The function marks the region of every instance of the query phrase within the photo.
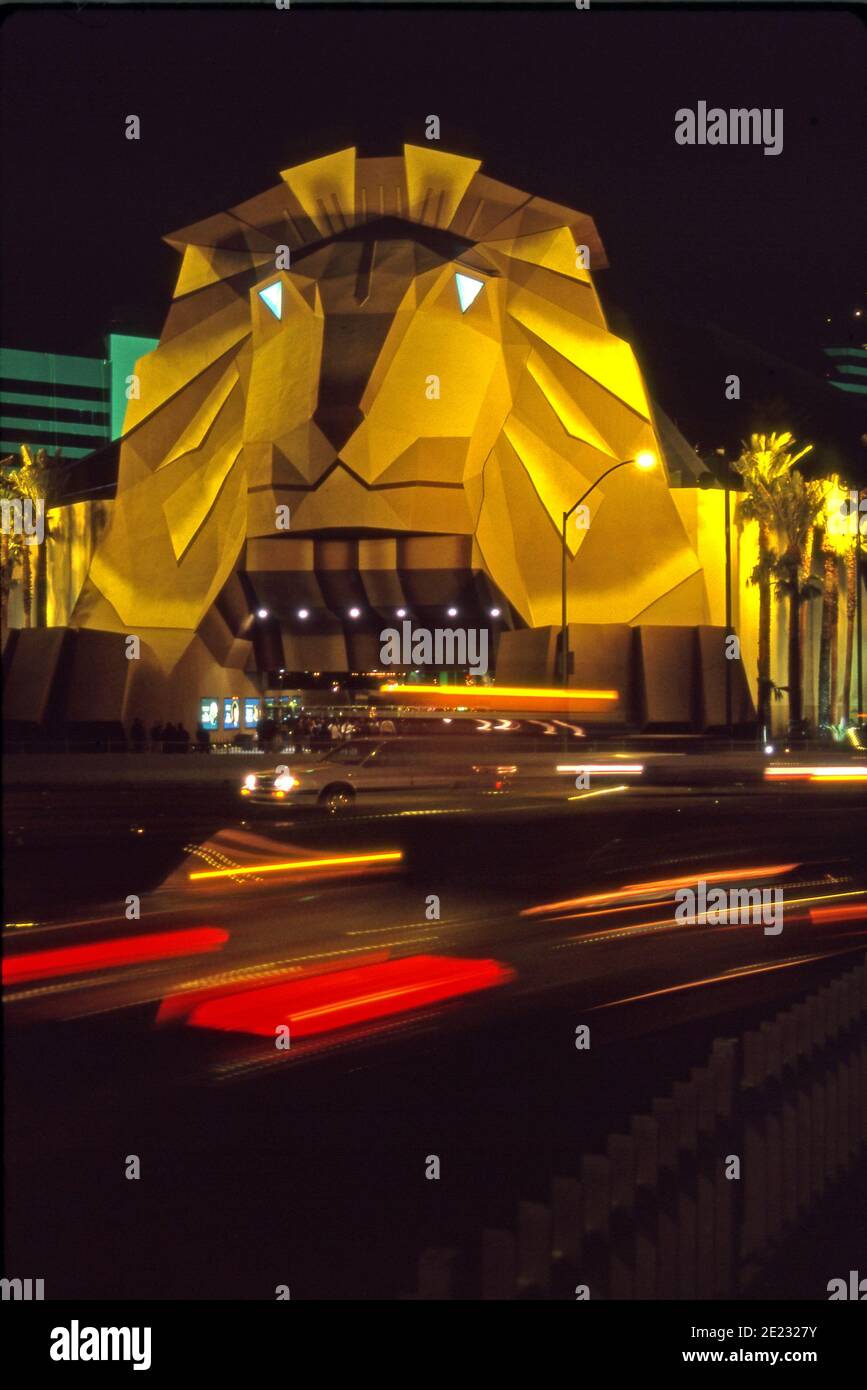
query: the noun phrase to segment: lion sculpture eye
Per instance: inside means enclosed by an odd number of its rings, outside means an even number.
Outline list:
[[[455,277],[461,311],[465,313],[475,300],[485,283],[457,272]]]
[[[278,281],[258,291],[259,296],[271,312],[278,320],[282,318],[282,283]]]

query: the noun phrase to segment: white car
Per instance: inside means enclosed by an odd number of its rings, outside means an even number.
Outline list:
[[[488,759],[483,765],[469,749],[464,753],[453,747],[441,749],[417,739],[390,737],[378,740],[361,739],[339,744],[315,762],[292,764],[283,763],[264,773],[248,773],[241,788],[241,796],[260,803],[312,803],[335,810],[352,805],[358,794],[369,793],[401,794],[415,790],[458,789],[506,791],[514,768],[499,765]]]

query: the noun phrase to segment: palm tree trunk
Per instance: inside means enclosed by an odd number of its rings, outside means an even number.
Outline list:
[[[803,593],[812,574],[814,552],[818,538],[815,527],[811,527],[805,543],[804,550],[801,560],[799,575],[801,592]],[[800,625],[800,646],[802,667],[807,660],[808,654],[808,622],[810,606],[807,602],[802,601],[800,605],[799,621]]]
[[[787,586],[788,594],[788,683],[790,734],[795,737],[799,735],[802,718],[802,689],[801,670],[800,611],[801,605],[797,565],[789,565],[790,580]]]
[[[0,535],[0,582],[2,586],[0,593],[0,635],[5,639],[8,617],[8,604],[11,586],[11,573],[12,565],[10,541],[7,533],[3,531]]]
[[[41,628],[47,626],[47,555],[48,535],[46,523],[46,528],[42,542],[34,547],[34,626]]]
[[[837,587],[837,575],[836,556],[829,548],[823,547],[822,623],[818,672],[818,721],[820,729],[829,727],[834,721],[834,709],[836,702]]]
[[[832,727],[837,723],[838,686],[838,628],[839,594],[836,558],[834,564],[834,584],[832,602],[830,659],[830,720]]]
[[[29,544],[25,543],[22,549],[22,590],[23,612],[23,628],[31,628],[32,599],[33,593],[31,558],[30,552],[31,548]]]
[[[853,659],[856,605],[857,565],[856,542],[847,549],[845,556],[846,580],[846,639],[843,682],[841,696],[841,718],[847,725],[849,721]]]
[[[834,560],[825,549],[823,569],[823,627],[821,627],[821,640],[818,646],[818,726],[822,731],[831,721],[831,569]]]
[[[759,725],[765,732],[770,732],[770,670],[771,604],[770,577],[763,565],[759,581],[758,675],[758,685],[757,696]],[[760,563],[766,558],[769,547],[769,532],[766,526],[760,524],[759,535]]]

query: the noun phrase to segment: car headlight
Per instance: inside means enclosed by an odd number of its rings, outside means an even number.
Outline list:
[[[258,780],[256,775],[251,773],[246,776],[244,781],[244,785],[248,790],[252,790],[256,788],[258,784]]]
[[[297,785],[297,779],[289,774],[280,774],[275,778],[273,783],[274,789],[280,792],[285,792],[290,790]]]

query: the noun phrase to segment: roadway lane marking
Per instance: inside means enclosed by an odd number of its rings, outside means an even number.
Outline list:
[[[839,955],[851,954],[860,948],[852,947],[847,950],[790,959],[784,962],[764,965],[756,964],[746,967],[735,967],[719,975],[692,981],[610,1001],[608,1003],[590,1006],[588,1011],[599,1011],[626,1004],[686,991],[714,984],[726,983],[739,978],[775,971],[833,958]]]
[[[40,997],[71,993],[79,989],[83,991],[93,988],[116,986],[128,983],[130,979],[141,980],[148,976],[165,972],[165,969],[176,965],[176,960],[172,959],[135,969],[131,977],[129,966],[121,971],[114,971],[96,976],[59,980],[51,984],[30,989],[3,993],[3,1001],[4,1005]],[[157,995],[145,997],[140,1003],[152,1002],[163,997],[164,991]],[[120,1005],[117,1007],[129,1007],[132,1005]]]
[[[350,949],[293,957],[293,961],[302,961],[324,959],[334,956],[352,955],[357,954],[357,948],[350,948]],[[408,944],[412,943],[432,940],[436,940],[436,934],[420,937],[407,939],[403,942],[390,943],[393,944]]]
[[[419,928],[430,928],[431,924],[429,921],[406,924],[400,924],[390,927],[380,927],[368,929],[361,929],[343,932],[343,935],[352,937],[352,936],[389,933],[404,930],[411,930]],[[453,925],[448,918],[442,925],[441,929],[448,925]]]
[[[355,1055],[359,1046],[368,1040],[379,1043],[386,1034],[411,1031],[431,1031],[431,1025],[445,1012],[445,1008],[432,1005],[422,1013],[410,1013],[391,1020],[384,1018],[378,1023],[371,1022],[350,1026],[348,1037],[341,1033],[321,1034],[302,1040],[293,1048],[285,1051],[272,1050],[267,1054],[213,1065],[210,1072],[219,1080],[235,1080],[251,1072],[298,1060],[317,1061],[324,1055],[351,1049]]]
[[[588,936],[577,936],[553,945],[552,949],[556,950],[565,949],[577,946],[602,943],[626,938],[632,935],[640,935],[649,934],[663,930],[669,930],[685,924],[676,923],[674,919],[666,919],[657,923],[651,922],[640,924],[626,928],[613,928],[606,932]]]

